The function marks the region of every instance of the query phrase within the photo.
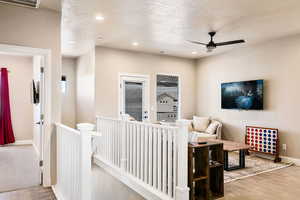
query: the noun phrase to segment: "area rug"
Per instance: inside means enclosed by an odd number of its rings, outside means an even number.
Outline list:
[[[284,168],[293,165],[293,163],[285,163],[281,162],[279,163],[275,163],[271,160],[259,157],[254,155],[249,155],[251,156],[246,156],[246,168],[244,169],[235,170],[231,171],[224,171],[224,182],[226,183],[256,175]],[[239,161],[239,154],[235,152],[230,152],[229,155],[229,166],[238,165]]]
[[[20,189],[26,188],[34,186],[38,186],[40,183],[40,177],[39,160],[37,155],[32,145],[26,146],[1,146],[0,149],[0,193]]]

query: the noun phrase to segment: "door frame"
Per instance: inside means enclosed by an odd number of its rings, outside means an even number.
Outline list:
[[[144,90],[145,90],[143,95],[145,99],[144,100],[145,105],[143,105],[145,111],[146,110],[148,113],[148,118],[145,120],[144,118],[143,121],[150,121],[151,117],[150,110],[150,88],[149,90],[150,84],[149,86],[150,81],[150,77],[149,75],[139,74],[123,73],[119,73],[118,95],[118,100],[119,104],[118,109],[118,114],[117,116],[121,117],[122,111],[123,110],[124,88],[122,88],[123,80],[125,79],[129,81],[143,82],[144,84]]]
[[[52,91],[51,62],[51,49],[47,49],[35,48],[31,47],[14,45],[0,44],[0,52],[4,54],[13,55],[20,55],[33,56],[31,57],[38,56],[42,56],[44,59],[44,90],[45,88],[44,95],[44,104],[41,106],[44,112],[44,122],[42,127],[44,135],[43,136],[43,144],[41,144],[44,149],[40,153],[43,158],[43,162],[42,160],[43,165],[41,168],[43,174],[42,178],[43,186],[51,186],[51,145],[51,135],[52,129],[51,125],[52,119],[52,113],[51,109],[52,101],[51,97]]]
[[[154,108],[155,112],[155,118],[157,121],[157,106],[158,108],[157,101],[157,76],[160,75],[170,76],[174,76],[178,77],[178,107],[177,111],[178,110],[177,114],[178,118],[177,120],[183,119],[182,118],[182,105],[181,101],[182,101],[181,91],[182,93],[181,88],[181,76],[179,74],[167,73],[156,73],[155,76],[155,84],[154,88],[155,102],[155,110]]]

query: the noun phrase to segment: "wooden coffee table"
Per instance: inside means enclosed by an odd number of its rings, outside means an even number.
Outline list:
[[[246,153],[250,148],[250,146],[243,143],[235,142],[226,140],[212,139],[208,139],[210,141],[214,141],[221,142],[223,143],[224,157],[224,170],[228,171],[240,169],[245,168],[245,159]],[[239,151],[239,165],[235,166],[229,166],[229,160],[228,156],[229,152],[233,152],[234,151]],[[200,142],[207,141],[207,139],[202,139],[197,140]]]

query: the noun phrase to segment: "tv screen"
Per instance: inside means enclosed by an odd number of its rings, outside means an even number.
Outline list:
[[[234,109],[255,110],[263,110],[263,89],[264,81],[262,80],[255,80],[251,81],[234,82],[228,83],[222,83],[221,87],[222,109]]]

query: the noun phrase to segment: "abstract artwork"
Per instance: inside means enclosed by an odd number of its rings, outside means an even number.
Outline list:
[[[228,83],[224,83],[221,85],[222,105],[222,109],[234,109],[255,110],[262,110],[263,108],[263,86],[264,81],[262,80],[255,80],[251,81],[235,82]]]

